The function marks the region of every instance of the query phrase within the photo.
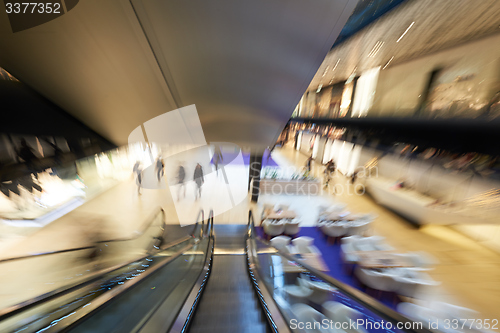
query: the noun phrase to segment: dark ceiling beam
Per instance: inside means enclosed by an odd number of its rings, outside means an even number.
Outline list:
[[[333,119],[319,118],[315,119],[297,118],[292,118],[290,122],[344,127],[367,138],[373,138],[388,142],[401,142],[450,150],[456,152],[475,152],[494,155],[500,155],[500,120],[472,119],[426,119],[404,118],[347,118]]]
[[[70,140],[75,140],[84,138],[88,138],[98,142],[103,149],[110,149],[116,147],[116,145],[103,137],[69,114],[64,110],[49,100],[42,96],[25,84],[21,82],[8,80],[0,80],[0,106],[2,117],[0,124],[0,132],[8,134],[43,136],[60,136]]]

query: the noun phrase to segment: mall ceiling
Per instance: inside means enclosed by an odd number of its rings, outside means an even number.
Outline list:
[[[500,1],[496,0],[408,0],[385,15],[330,51],[309,86],[308,90],[317,90],[320,83],[324,86],[334,83],[344,81],[353,73],[359,74],[365,70],[379,66],[388,67],[469,41],[500,32]]]
[[[126,144],[131,131],[149,119],[182,106],[196,105],[207,141],[226,141],[249,147],[263,148],[273,144],[355,6],[358,0],[254,0],[250,1],[216,0],[167,1],[153,0],[88,0],[80,2],[69,12],[51,21],[13,34],[5,11],[0,11],[0,65],[17,78],[62,108],[108,140],[118,145]]]

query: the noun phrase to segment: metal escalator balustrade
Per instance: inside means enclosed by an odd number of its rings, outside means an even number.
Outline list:
[[[196,223],[191,236],[181,239],[169,247],[159,251],[159,244],[153,246],[157,251],[133,262],[121,266],[112,270],[101,271],[101,275],[90,281],[53,293],[48,297],[40,298],[18,307],[0,317],[0,332],[53,332],[78,330],[82,323],[96,322],[105,309],[112,310],[113,306],[125,300],[123,308],[128,309],[133,309],[132,314],[138,312],[135,306],[133,294],[128,291],[144,290],[144,280],[154,284],[148,289],[154,292],[156,305],[160,304],[165,300],[165,296],[157,291],[166,289],[170,285],[157,277],[162,276],[171,277],[172,282],[178,284],[183,281],[175,276],[176,271],[193,274],[193,266],[195,273],[199,271],[200,263],[204,261],[207,251],[209,224],[205,227],[203,213],[200,213],[202,217],[202,224]],[[149,300],[143,307],[146,311],[142,312],[143,317],[150,317],[154,301]],[[102,332],[122,332],[125,330],[104,330],[100,327],[97,331],[95,328],[83,331]],[[116,320],[117,315],[122,323],[128,321],[123,319],[124,310],[114,314]],[[138,324],[130,327],[130,319],[128,328],[137,328],[143,318],[135,318]],[[106,317],[106,321],[113,318],[112,314]],[[143,288],[136,288],[140,281]],[[176,299],[176,303],[182,303],[182,299]],[[135,297],[136,301],[145,297]]]
[[[164,211],[159,207],[142,225],[139,231],[129,238],[123,239],[102,241],[90,246],[39,253],[1,260],[0,265],[1,271],[5,276],[0,291],[3,297],[2,302],[3,309],[0,310],[0,328],[3,321],[21,312],[72,291],[96,280],[102,274],[115,270],[140,258],[158,251],[161,246],[165,246],[164,242],[166,229]],[[174,245],[183,239],[179,239],[168,246]]]

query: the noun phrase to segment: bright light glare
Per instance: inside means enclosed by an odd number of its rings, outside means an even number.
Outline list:
[[[394,57],[393,55],[390,59],[382,69],[385,69],[390,63],[394,58]]]
[[[397,41],[398,42],[402,39],[409,30],[414,24],[416,22],[412,22],[410,25],[400,37]]]

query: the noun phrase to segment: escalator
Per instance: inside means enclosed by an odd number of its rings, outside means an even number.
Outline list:
[[[213,332],[233,332],[264,333],[269,332],[265,316],[249,277],[246,262],[244,247],[247,228],[245,225],[219,225],[215,227],[216,240],[212,271],[206,287],[189,330],[190,333]]]
[[[93,279],[30,303],[21,304],[9,313],[0,312],[0,332],[117,332],[254,332],[258,333],[321,332],[346,332],[334,329],[312,329],[290,325],[296,319],[315,324],[319,318],[310,318],[296,311],[299,307],[283,291],[289,277],[283,271],[284,263],[291,264],[313,281],[329,285],[334,292],[330,295],[332,299],[359,310],[372,321],[402,322],[411,324],[410,320],[385,307],[373,299],[317,271],[289,255],[271,247],[268,242],[255,236],[252,212],[249,213],[249,225],[213,225],[213,213],[205,220],[195,226],[192,235],[166,247],[159,247],[142,258],[108,271]],[[390,332],[429,333],[425,328],[386,329]],[[318,315],[322,313],[303,303],[301,308],[308,307]]]

